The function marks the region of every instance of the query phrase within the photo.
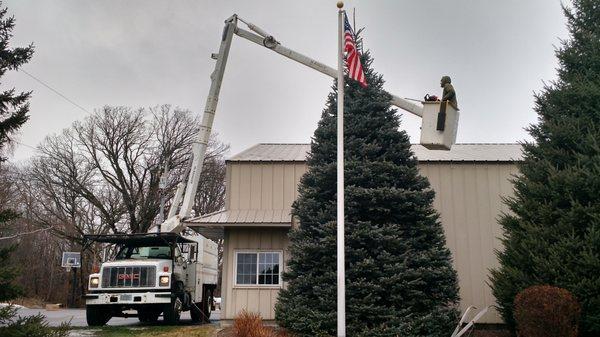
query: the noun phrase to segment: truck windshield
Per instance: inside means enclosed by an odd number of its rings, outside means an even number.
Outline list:
[[[117,260],[126,259],[171,259],[171,250],[169,246],[124,246],[119,252],[116,257]]]

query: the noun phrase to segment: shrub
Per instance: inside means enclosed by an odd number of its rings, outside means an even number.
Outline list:
[[[235,318],[233,326],[233,337],[275,337],[277,336],[274,331],[270,328],[263,325],[262,319],[260,315],[256,313],[252,313],[244,310]]]
[[[31,316],[22,317],[17,315],[17,310],[14,306],[11,305],[0,308],[0,336],[5,337],[21,337],[25,336],[30,337],[67,337],[69,334],[70,326],[66,323],[61,324],[59,327],[50,327],[44,316],[40,314]]]
[[[581,309],[579,304],[572,294],[567,290],[561,288],[545,285],[540,285],[527,288],[518,294],[515,299],[515,318],[517,326],[517,333],[519,337],[576,337],[578,334],[578,326]]]

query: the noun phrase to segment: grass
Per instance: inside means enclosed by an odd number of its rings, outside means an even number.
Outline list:
[[[170,326],[158,326],[136,327],[105,327],[97,329],[78,329],[72,331],[74,332],[80,332],[80,336],[99,337],[127,337],[131,336],[146,337],[212,337],[216,336],[216,330],[214,325],[202,325],[200,326],[188,326],[184,327]]]

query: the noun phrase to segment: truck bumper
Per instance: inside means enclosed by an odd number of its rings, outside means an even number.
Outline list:
[[[134,292],[130,293],[90,293],[85,295],[86,305],[109,305],[122,304],[126,305],[145,304],[165,304],[171,302],[172,294],[169,292]]]

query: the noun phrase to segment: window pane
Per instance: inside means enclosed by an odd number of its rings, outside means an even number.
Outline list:
[[[256,253],[237,253],[237,273],[236,278],[237,284],[256,284],[256,267],[257,269],[256,260]]]
[[[270,252],[268,253],[259,253],[259,284],[278,284],[279,264],[279,254]]]

